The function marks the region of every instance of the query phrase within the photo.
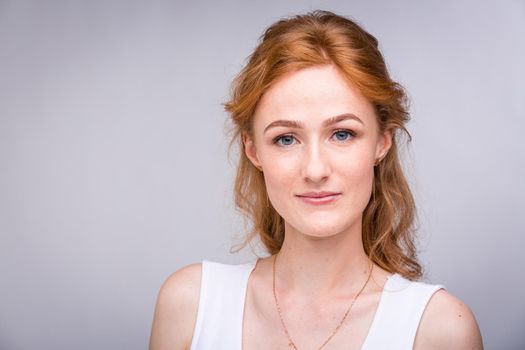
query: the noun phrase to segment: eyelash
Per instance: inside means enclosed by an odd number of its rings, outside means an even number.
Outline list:
[[[337,141],[340,142],[345,142],[355,137],[356,133],[354,131],[347,129],[340,129],[335,131],[334,131],[332,135],[334,135],[341,132],[345,132],[349,134],[351,136],[347,139],[342,141]],[[292,134],[282,134],[284,135],[280,135],[275,138],[274,137],[273,143],[283,147],[292,146],[290,145],[282,145],[278,144],[279,140],[280,140],[285,137],[296,137]]]

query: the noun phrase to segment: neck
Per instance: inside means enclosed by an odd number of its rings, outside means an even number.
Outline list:
[[[357,292],[367,279],[371,267],[363,247],[361,235],[361,228],[360,224],[345,231],[328,237],[314,237],[303,234],[288,226],[286,228],[285,239],[276,261],[276,282],[281,288],[293,293],[298,290],[303,295],[315,298],[324,295],[328,295],[340,292],[344,293]]]

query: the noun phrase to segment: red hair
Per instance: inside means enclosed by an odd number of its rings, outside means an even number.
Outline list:
[[[266,90],[278,79],[287,73],[311,66],[331,64],[337,67],[346,78],[358,87],[361,92],[374,107],[380,132],[392,130],[392,145],[385,157],[374,169],[373,195],[363,213],[362,232],[363,247],[370,260],[389,272],[398,273],[414,281],[422,276],[422,268],[417,259],[415,237],[416,210],[414,200],[399,161],[397,145],[402,134],[411,137],[405,126],[409,119],[407,98],[403,88],[390,77],[376,39],[356,23],[346,18],[327,11],[316,11],[277,21],[266,30],[247,64],[233,81],[231,99],[224,104],[233,124],[230,146],[235,142],[244,150],[243,136],[252,135],[253,117],[258,102]],[[275,255],[280,249],[284,240],[284,221],[271,205],[267,205],[267,195],[263,175],[249,160],[244,152],[240,152],[234,190],[236,207],[250,220],[253,226],[241,244],[240,250],[258,235],[268,252]]]

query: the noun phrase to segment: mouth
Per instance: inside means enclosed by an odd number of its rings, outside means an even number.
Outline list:
[[[341,193],[329,192],[319,192],[315,193],[311,192],[313,193],[308,193],[300,195],[297,195],[298,198],[304,202],[308,204],[320,205],[325,204],[329,204],[335,202],[341,195]]]

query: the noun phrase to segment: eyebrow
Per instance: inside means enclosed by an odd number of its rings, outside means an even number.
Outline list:
[[[335,124],[344,120],[349,120],[347,119],[355,120],[364,125],[363,121],[355,115],[351,113],[343,113],[345,114],[338,115],[327,119],[323,121],[322,126],[325,127]],[[295,128],[301,129],[304,125],[302,122],[294,120],[276,120],[271,123],[265,128],[263,133],[266,133],[270,128],[279,126]]]

